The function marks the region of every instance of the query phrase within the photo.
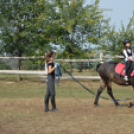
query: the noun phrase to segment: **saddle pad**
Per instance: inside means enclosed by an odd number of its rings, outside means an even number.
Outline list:
[[[125,76],[124,67],[125,69],[125,64],[120,63],[118,64],[117,64],[115,68],[115,72],[124,76]],[[130,76],[134,76],[134,70],[133,70]]]

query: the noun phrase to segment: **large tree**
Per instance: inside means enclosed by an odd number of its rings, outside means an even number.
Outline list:
[[[45,34],[44,30],[41,29],[40,19],[40,15],[43,11],[43,13],[48,13],[47,8],[50,8],[48,2],[44,0],[45,1],[37,0],[31,0],[25,1],[27,0],[21,1],[23,0],[5,0],[7,1],[2,1],[0,4],[0,16],[1,22],[0,20],[1,28],[1,35],[0,33],[1,38],[0,47],[0,51],[5,53],[6,55],[13,56],[19,56],[17,57],[27,56],[40,55],[39,50],[43,50],[42,49],[47,51],[50,47],[49,46],[50,39],[49,41],[48,38],[47,31]],[[18,68],[20,71],[21,64],[21,60],[19,60],[18,64]],[[43,20],[41,20],[43,23],[44,17]],[[45,56],[45,51],[44,54]]]
[[[104,36],[106,32],[107,24],[106,26],[107,20],[105,20],[103,14],[103,10],[99,8],[99,0],[95,0],[95,4],[84,6],[84,0],[53,0],[49,1],[43,0],[30,0],[26,1],[18,0],[19,1],[13,0],[7,0],[2,2],[0,6],[1,28],[1,35],[2,41],[0,46],[0,50],[4,52],[8,55],[21,57],[23,55],[33,56],[34,55],[44,55],[46,51],[50,49],[54,49],[53,45],[60,46],[56,50],[60,49],[60,53],[58,53],[57,57],[68,58],[85,58],[85,56],[92,51],[90,46],[94,44],[102,43]],[[20,70],[21,61],[19,61],[18,66]]]

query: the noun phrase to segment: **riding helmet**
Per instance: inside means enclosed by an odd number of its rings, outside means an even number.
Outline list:
[[[124,39],[123,43],[124,45],[128,43],[131,43],[131,40],[127,38],[125,39]]]

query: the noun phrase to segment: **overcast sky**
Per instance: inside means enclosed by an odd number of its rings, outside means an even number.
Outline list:
[[[100,0],[100,8],[104,8],[113,9],[113,11],[105,11],[104,15],[111,18],[111,25],[115,24],[117,29],[119,29],[121,26],[121,20],[122,20],[124,25],[127,26],[128,23],[130,18],[133,16],[134,6],[134,0]],[[84,0],[87,2],[84,4],[90,4],[94,2],[96,0]]]

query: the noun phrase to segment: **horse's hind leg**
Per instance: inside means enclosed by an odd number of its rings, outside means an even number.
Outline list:
[[[107,92],[111,98],[112,98],[114,102],[117,107],[119,106],[119,103],[116,101],[114,100],[116,100],[113,95],[112,88],[112,82],[108,82],[107,87]]]
[[[98,89],[96,97],[94,103],[95,106],[98,106],[98,101],[101,94],[104,89],[105,89],[106,85],[104,81],[103,82],[99,89]]]

